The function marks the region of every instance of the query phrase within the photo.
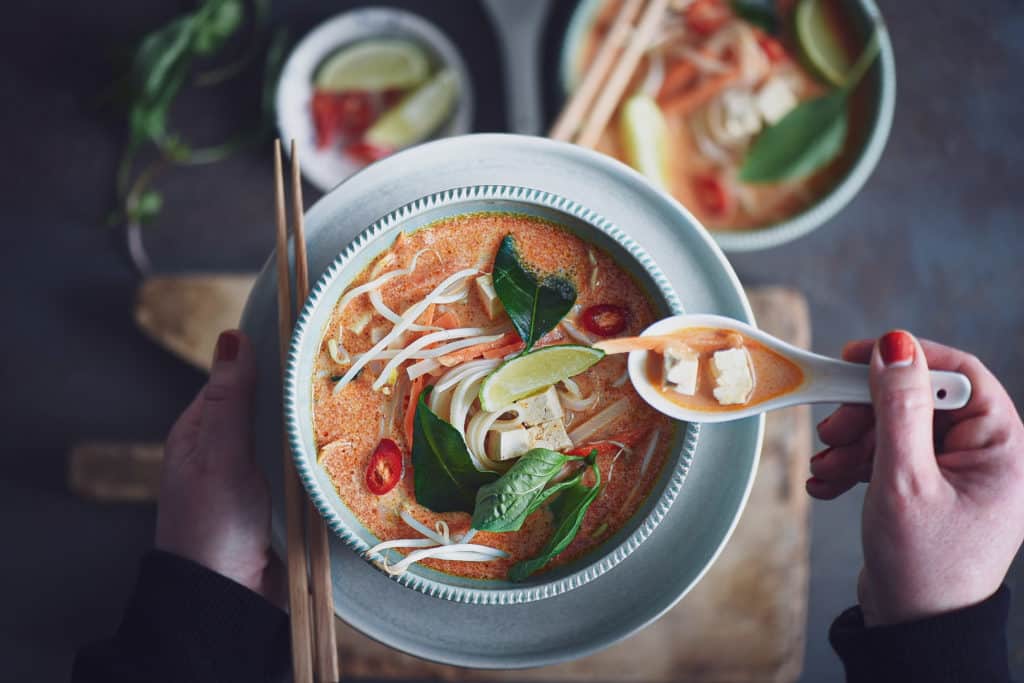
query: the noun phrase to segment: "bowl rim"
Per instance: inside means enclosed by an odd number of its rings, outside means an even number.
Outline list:
[[[874,0],[845,0],[845,4],[852,6],[869,21],[873,21],[878,28],[879,55],[876,62],[879,74],[875,107],[871,111],[875,118],[870,132],[850,165],[829,191],[805,209],[791,217],[762,227],[731,231],[705,228],[724,251],[732,253],[760,250],[775,247],[794,240],[819,228],[838,214],[859,193],[879,162],[886,145],[893,123],[896,94],[896,77],[893,48],[884,18]],[[563,93],[569,92],[579,42],[592,21],[601,0],[579,0],[572,14],[563,38],[558,61],[558,76]],[[877,68],[873,65],[869,73]]]
[[[486,588],[452,585],[409,571],[399,576],[389,576],[380,569],[381,554],[366,557],[369,546],[347,525],[328,500],[313,473],[317,463],[306,455],[302,427],[299,366],[310,335],[319,343],[324,330],[312,327],[313,315],[344,268],[378,238],[433,208],[473,200],[508,200],[537,205],[568,214],[607,236],[625,250],[650,277],[668,309],[674,316],[683,312],[681,303],[668,279],[650,255],[624,231],[595,212],[574,201],[546,191],[511,185],[474,185],[448,189],[427,195],[393,210],[363,230],[338,254],[313,287],[298,316],[289,345],[283,390],[285,431],[298,476],[311,500],[330,529],[351,549],[392,580],[425,594],[450,601],[482,605],[522,604],[559,595],[590,582],[609,571],[634,552],[662,521],[681,490],[696,450],[700,429],[699,423],[677,423],[681,432],[671,471],[661,475],[664,484],[656,502],[632,532],[615,546],[599,554],[596,548],[581,559],[591,558],[578,569],[559,578],[517,588]]]

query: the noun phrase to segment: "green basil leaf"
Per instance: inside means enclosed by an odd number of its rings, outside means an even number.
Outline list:
[[[600,472],[595,462],[592,466],[596,479],[594,486],[590,487],[583,485],[581,480],[575,482],[571,487],[567,488],[551,503],[550,507],[556,526],[553,535],[537,557],[519,562],[511,567],[508,574],[509,580],[516,582],[524,580],[547,565],[551,560],[566,549],[578,532],[587,511],[601,489]]]
[[[822,168],[836,158],[842,149],[847,129],[847,90],[837,90],[829,94],[800,104],[774,125],[767,128],[757,137],[747,154],[739,174],[739,179],[744,182],[761,183],[803,178]]]
[[[780,23],[774,0],[732,0],[731,5],[735,14],[750,23],[760,27],[771,34],[778,34]]]
[[[128,212],[128,218],[136,222],[143,223],[153,218],[158,214],[162,207],[162,195],[158,192],[153,190],[149,190],[140,195]]]
[[[480,488],[477,493],[472,525],[476,529],[484,531],[506,532],[519,530],[526,518],[554,493],[566,487],[567,482],[561,482],[553,487],[545,488],[552,478],[556,476],[567,462],[580,458],[537,447],[527,452],[506,472],[496,481]]]
[[[207,0],[207,4],[195,15],[195,28],[194,49],[197,55],[208,56],[218,51],[237,29],[240,25],[243,17],[243,8],[240,0]]]
[[[430,410],[425,401],[429,391],[424,391],[420,397],[414,418],[414,431],[412,451],[412,461],[414,472],[414,489],[417,502],[435,512],[473,512],[477,492],[480,487],[494,481],[499,477],[496,473],[477,470],[473,463],[463,438],[453,426],[443,420]]]
[[[503,240],[495,258],[492,278],[495,289],[517,332],[526,345],[524,353],[529,351],[538,339],[556,326],[574,305],[577,295],[575,286],[567,277],[553,274],[542,275],[534,272],[522,261],[512,235],[507,235]]]

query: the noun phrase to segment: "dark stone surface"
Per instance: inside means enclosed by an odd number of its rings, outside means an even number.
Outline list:
[[[142,2],[28,3],[8,7],[0,32],[0,112],[8,153],[1,171],[4,225],[0,238],[4,332],[0,338],[0,378],[6,391],[0,486],[0,582],[6,602],[0,613],[0,651],[8,680],[65,681],[75,646],[115,628],[139,556],[152,537],[152,506],[102,506],[75,500],[63,484],[66,449],[76,440],[95,438],[159,440],[203,378],[147,341],[132,325],[130,309],[137,278],[121,252],[118,236],[104,229],[122,129],[94,100],[111,78],[113,61],[141,33],[189,5],[163,0]],[[1019,402],[1024,396],[1018,346],[1024,330],[1022,255],[1020,168],[1024,146],[1018,127],[1024,108],[1020,75],[1024,66],[1024,12],[1019,1],[902,0],[884,7],[897,52],[898,94],[893,134],[878,169],[848,208],[818,232],[786,247],[732,258],[744,283],[792,284],[807,293],[812,306],[816,350],[834,355],[848,338],[876,335],[895,325],[974,351],[999,375]],[[215,166],[174,170],[159,180],[168,207],[146,236],[157,270],[252,270],[260,265],[272,243],[269,154],[260,148]],[[816,504],[806,681],[839,680],[838,666],[825,641],[829,619],[852,602],[859,560],[859,494],[830,504]],[[467,0],[398,3],[437,20],[468,56],[478,94],[476,130],[503,130],[504,108],[494,34],[481,8]],[[193,139],[211,141],[251,120],[256,106],[254,73],[221,92],[189,93],[175,113]],[[282,3],[275,11],[298,37],[317,22],[354,2]],[[1011,645],[1018,673],[1022,672],[1022,610],[1018,599]],[[318,195],[307,187],[307,202]]]

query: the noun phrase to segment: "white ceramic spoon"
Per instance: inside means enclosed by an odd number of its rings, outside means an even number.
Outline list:
[[[829,358],[796,347],[737,320],[721,316],[702,314],[675,316],[658,321],[643,332],[642,336],[668,334],[689,327],[707,327],[737,331],[761,343],[797,364],[804,373],[804,382],[793,391],[754,405],[722,406],[721,411],[709,412],[688,409],[666,398],[651,383],[646,372],[648,351],[640,350],[629,352],[628,369],[631,382],[643,399],[657,410],[679,420],[710,423],[740,419],[771,410],[805,403],[871,403],[868,379],[868,366]],[[935,409],[951,410],[965,407],[971,395],[971,382],[963,374],[945,371],[930,371]]]

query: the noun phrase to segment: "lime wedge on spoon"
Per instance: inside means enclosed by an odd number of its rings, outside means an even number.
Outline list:
[[[459,90],[458,78],[453,69],[448,68],[441,71],[430,80],[405,98],[393,108],[384,113],[365,134],[364,141],[377,147],[397,149],[417,143],[426,138],[448,119],[458,98]]]
[[[811,69],[829,83],[837,87],[844,87],[851,65],[851,60],[832,25],[833,19],[829,17],[830,9],[824,0],[800,0],[796,8],[794,17],[797,42],[803,57]]]
[[[604,352],[587,346],[571,345],[556,345],[542,348],[509,360],[489,375],[482,385],[479,394],[481,408],[486,411],[500,410],[515,401],[533,394],[549,386],[583,372],[603,358]]]
[[[429,58],[423,49],[414,43],[404,40],[367,40],[342,49],[330,56],[316,72],[314,84],[317,89],[332,92],[359,91],[379,91],[393,89],[408,89],[418,86],[427,80],[430,70]]]
[[[647,95],[638,94],[629,98],[622,106],[620,117],[620,132],[626,158],[629,164],[662,189],[667,188],[667,163],[666,152],[669,146],[667,127],[662,113],[654,99]]]

